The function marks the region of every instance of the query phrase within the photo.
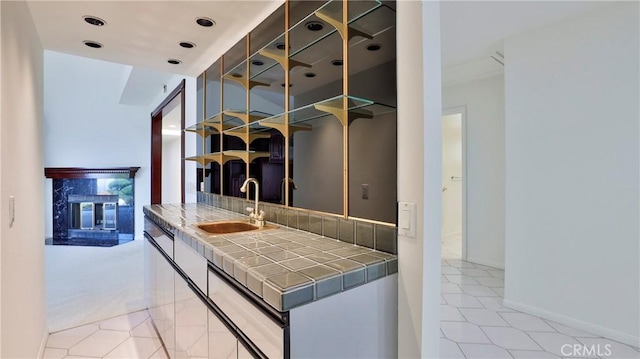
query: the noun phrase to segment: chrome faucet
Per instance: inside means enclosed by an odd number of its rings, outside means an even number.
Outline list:
[[[241,193],[246,193],[248,188],[248,183],[253,183],[255,186],[255,208],[248,207],[246,208],[249,213],[250,221],[254,224],[258,225],[259,227],[263,227],[265,224],[264,216],[265,212],[262,210],[259,211],[259,185],[258,181],[254,178],[247,178],[244,182],[240,189]]]

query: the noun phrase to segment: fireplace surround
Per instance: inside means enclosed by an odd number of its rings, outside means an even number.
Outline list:
[[[121,244],[133,240],[135,236],[134,227],[135,205],[134,201],[135,175],[139,167],[120,167],[118,168],[45,168],[45,178],[52,178],[53,194],[53,237],[46,240],[45,244],[62,245],[101,246],[111,246]]]

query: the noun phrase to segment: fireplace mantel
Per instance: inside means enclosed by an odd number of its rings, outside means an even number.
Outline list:
[[[45,175],[46,178],[57,179],[85,179],[108,178],[122,177],[127,178],[134,178],[136,173],[140,167],[125,167],[103,168],[89,168],[67,167],[49,167],[44,169]]]

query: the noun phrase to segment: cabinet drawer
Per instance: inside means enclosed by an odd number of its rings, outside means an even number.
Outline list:
[[[251,341],[269,358],[282,358],[284,346],[284,329],[265,314],[234,288],[223,280],[214,271],[209,270],[208,274],[209,288],[208,296]]]
[[[149,236],[153,238],[156,242],[169,257],[173,259],[174,255],[174,239],[152,221],[146,217],[144,219],[144,230]]]
[[[203,293],[207,293],[207,260],[181,240],[178,239],[174,241],[174,262],[198,287]]]

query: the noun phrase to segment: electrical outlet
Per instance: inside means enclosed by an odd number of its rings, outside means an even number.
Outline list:
[[[368,200],[369,198],[369,185],[367,184],[362,184],[362,199]]]

